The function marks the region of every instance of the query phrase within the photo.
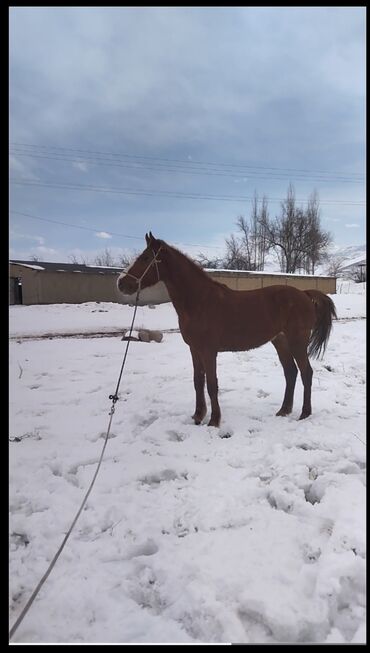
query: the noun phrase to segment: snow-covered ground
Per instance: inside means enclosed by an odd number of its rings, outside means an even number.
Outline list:
[[[169,331],[178,327],[173,305],[138,308],[137,327],[166,329],[162,343],[131,343],[104,461],[86,507],[52,573],[16,633],[13,642],[124,642],[365,643],[365,318],[365,291],[359,284],[333,297],[340,319],[335,323],[324,360],[313,361],[313,416],[297,422],[302,402],[302,385],[298,378],[293,415],[285,418],[275,417],[284,393],[283,371],[271,344],[254,351],[219,354],[218,363],[222,428],[193,425],[194,395],[190,352],[178,333]],[[10,437],[21,439],[10,443],[10,619],[12,625],[55,554],[81,502],[95,470],[108,424],[111,403],[107,396],[114,392],[126,343],[118,337],[89,338],[87,333],[110,332],[129,326],[133,309],[125,305],[88,303],[83,305],[13,306],[10,311]],[[21,336],[84,333],[85,337],[30,340]]]

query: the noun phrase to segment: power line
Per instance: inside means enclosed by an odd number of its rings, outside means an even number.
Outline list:
[[[198,176],[218,176],[236,179],[243,179],[250,178],[258,180],[291,180],[292,174],[283,172],[279,173],[272,172],[268,173],[252,170],[242,172],[225,172],[222,170],[202,168],[195,168],[189,165],[185,168],[177,165],[168,168],[168,164],[158,163],[149,165],[140,161],[132,163],[128,162],[124,163],[112,162],[105,159],[101,159],[86,157],[75,158],[64,155],[52,156],[48,154],[21,152],[15,151],[16,156],[27,156],[32,158],[74,163],[82,163],[107,167],[115,167],[127,169],[138,172],[144,170],[148,170],[158,172],[183,173]],[[304,175],[301,173],[294,173],[294,179],[299,181],[322,182],[338,182],[360,184],[364,182],[360,179],[352,179],[345,177],[316,177]]]
[[[20,155],[19,148],[33,148],[27,154],[35,156],[34,152],[46,150],[50,154],[56,150],[56,154],[61,153],[59,156],[66,156],[64,153],[70,152],[75,153],[81,153],[86,160],[86,154],[91,159],[99,160],[103,157],[114,157],[116,160],[121,158],[134,159],[139,159],[153,162],[163,162],[175,166],[178,164],[185,165],[188,170],[190,166],[214,166],[222,168],[233,168],[252,171],[253,170],[272,171],[276,171],[284,174],[293,172],[297,173],[331,175],[343,179],[348,179],[352,177],[354,181],[360,181],[364,179],[361,173],[331,171],[325,170],[311,170],[303,168],[281,168],[269,166],[260,166],[245,164],[231,163],[208,161],[202,161],[179,159],[174,159],[159,157],[130,154],[124,153],[106,152],[54,146],[38,145],[27,143],[12,142],[10,145],[18,149]],[[22,154],[26,156],[28,150],[24,150]]]
[[[107,167],[115,167],[122,168],[139,172],[143,170],[147,170],[157,172],[183,173],[197,176],[218,176],[236,179],[246,179],[251,178],[257,180],[287,180],[292,178],[292,174],[280,173],[262,173],[258,171],[245,171],[243,175],[239,172],[233,173],[202,168],[196,168],[192,167],[184,168],[177,166],[168,167],[161,163],[149,165],[141,162],[129,163],[107,162],[109,161],[93,158],[74,158],[63,155],[53,156],[46,154],[23,153],[15,151],[16,156],[27,156],[32,158],[74,163],[82,163]],[[343,177],[314,177],[295,173],[294,179],[298,181],[308,181],[317,183],[328,182],[332,183],[337,182],[346,183],[363,184],[363,181],[359,179],[350,179]]]
[[[157,196],[187,199],[245,202],[253,201],[254,197],[246,196],[214,195],[209,194],[183,193],[178,191],[158,190],[152,189],[148,190],[129,188],[108,187],[85,184],[46,182],[24,178],[11,178],[9,183],[32,187],[37,187],[54,188],[66,190],[73,190],[93,192],[113,193],[122,194],[146,196]],[[320,204],[332,204],[358,206],[364,206],[366,202],[360,201],[334,200],[329,199],[320,199]],[[287,198],[280,198],[266,197],[267,201],[274,202],[283,202]],[[300,199],[296,198],[296,202],[307,202],[307,199]]]
[[[134,239],[138,240],[143,241],[143,236],[140,237],[131,235],[123,234],[100,228],[94,228],[73,224],[67,222],[43,218],[27,213],[18,211],[10,210],[9,212],[12,214],[24,216],[32,219],[44,222],[61,225],[84,230],[96,233],[96,234],[103,231],[108,234],[117,236],[125,238]],[[214,249],[225,249],[220,246],[203,245],[192,243],[181,243],[181,245],[196,247],[204,247]]]
[[[144,240],[143,238],[125,234],[118,233],[111,231],[107,231],[100,228],[94,228],[78,225],[56,220],[52,220],[33,215],[28,213],[11,210],[10,209],[10,213],[20,215],[27,217],[45,222],[49,222],[49,223],[62,225],[89,231],[91,232],[98,233],[104,231],[109,234],[127,238]]]
[[[36,145],[27,143],[11,142],[10,145],[43,149],[68,151],[85,153],[89,154],[98,155],[119,157],[138,158],[170,162],[183,163],[189,164],[189,160],[179,159],[173,159],[158,157],[139,155],[135,155],[124,153],[119,153],[95,151],[82,149],[70,148],[55,146]],[[247,164],[235,164],[220,162],[211,162],[191,160],[191,164],[224,166],[229,167],[253,168],[260,169],[279,170],[305,172],[317,172],[325,174],[333,174],[328,171],[291,168],[282,168],[263,166],[251,166]],[[353,175],[358,175],[362,173],[347,173]],[[342,174],[335,171],[332,171],[336,174]]]

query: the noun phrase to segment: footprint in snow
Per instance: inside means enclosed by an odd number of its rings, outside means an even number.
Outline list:
[[[88,441],[93,443],[98,441],[100,439],[105,439],[106,437],[106,431],[101,432],[101,431],[97,433],[91,433],[93,434],[88,433],[85,437]],[[117,433],[111,432],[110,433],[108,439],[113,439],[117,437]]]
[[[223,427],[222,426],[219,430],[219,437],[222,439],[226,439],[231,438],[234,432],[233,431],[231,428]]]
[[[181,442],[185,440],[188,436],[183,433],[172,430],[168,431],[167,430],[168,440],[176,442]]]
[[[169,469],[162,470],[164,471],[151,474],[148,474],[138,479],[143,485],[158,486],[165,481],[170,481],[182,478],[183,479],[187,480],[187,473],[185,472],[181,473],[180,475],[173,470]]]
[[[130,559],[141,556],[149,556],[153,555],[159,551],[159,547],[157,545],[152,539],[148,539],[147,541],[142,544],[138,545],[131,545],[128,550],[126,554],[126,559]]]
[[[311,544],[307,543],[303,546],[302,552],[304,561],[308,564],[312,564],[316,562],[317,562],[320,557],[322,552],[320,548],[321,547],[313,548]]]
[[[138,426],[144,429],[145,429],[152,425],[158,418],[158,414],[152,414],[145,418],[140,420],[138,423]]]

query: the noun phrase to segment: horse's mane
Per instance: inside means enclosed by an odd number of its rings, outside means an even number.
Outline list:
[[[208,282],[215,283],[219,285],[224,285],[212,279],[203,268],[199,265],[187,255],[173,246],[168,245],[165,241],[161,240],[160,239],[160,243],[170,251],[175,254],[176,257],[180,258],[192,272],[198,275],[198,277],[202,278]]]

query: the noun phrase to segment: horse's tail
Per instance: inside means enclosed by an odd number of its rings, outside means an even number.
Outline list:
[[[313,303],[316,311],[316,322],[312,330],[308,346],[308,353],[309,357],[320,358],[321,352],[323,356],[324,354],[331,331],[333,318],[337,319],[336,309],[333,300],[323,292],[316,290],[306,290],[305,292]]]

